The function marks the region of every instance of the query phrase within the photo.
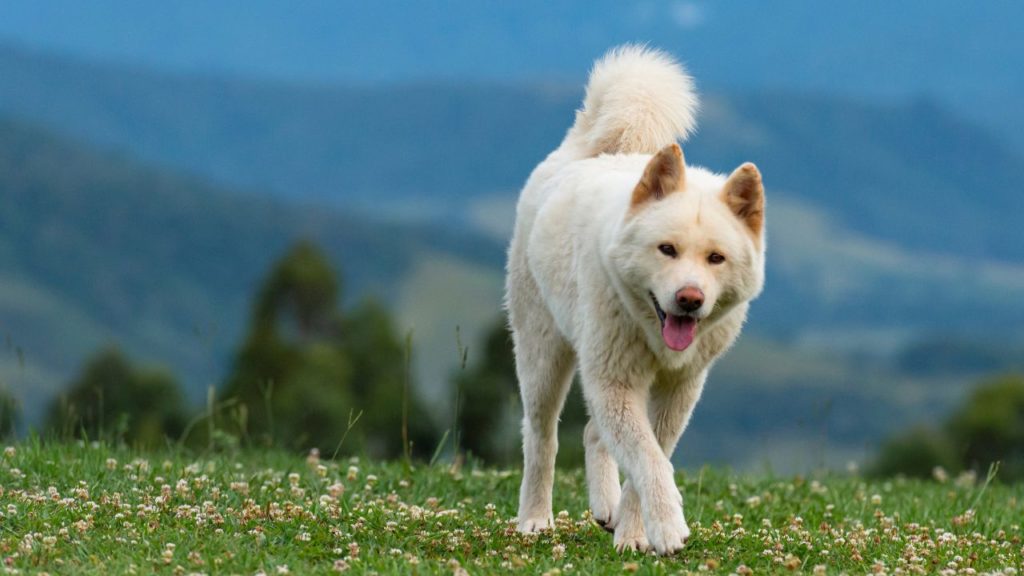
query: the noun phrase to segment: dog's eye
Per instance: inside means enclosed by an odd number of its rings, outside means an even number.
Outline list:
[[[716,265],[724,263],[726,259],[724,255],[716,252],[712,252],[707,259],[710,264]]]
[[[676,258],[677,254],[676,248],[671,244],[662,244],[658,246],[658,250],[663,254],[669,257]]]

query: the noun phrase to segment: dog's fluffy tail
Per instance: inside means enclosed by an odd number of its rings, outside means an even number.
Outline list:
[[[633,153],[655,153],[663,147],[685,137],[694,129],[698,100],[692,80],[681,65],[665,52],[636,45],[626,45],[611,50],[595,64],[591,72],[582,109],[577,112],[574,125],[567,135],[565,144],[571,146],[573,155],[584,158],[602,154]]]

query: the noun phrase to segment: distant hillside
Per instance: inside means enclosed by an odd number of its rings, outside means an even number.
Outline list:
[[[0,45],[0,112],[23,117],[98,145],[125,150],[146,160],[200,174],[226,184],[270,192],[287,198],[326,200],[343,206],[370,206],[396,217],[459,217],[466,200],[495,193],[514,194],[533,166],[555,146],[570,124],[583,87],[428,84],[373,88],[346,88],[169,75],[48,56]],[[1024,262],[1024,244],[1017,237],[1017,216],[1024,208],[1017,182],[1024,160],[987,133],[926,102],[881,107],[817,96],[763,92],[708,94],[699,134],[688,146],[688,158],[723,172],[748,159],[761,164],[771,191],[805,202],[857,232],[928,252]]]
[[[423,85],[383,89],[351,89],[176,76],[105,66],[25,52],[0,44],[0,112],[27,118],[95,144],[125,150],[146,160],[199,173],[221,182],[291,198],[327,200],[343,205],[384,203],[394,209],[412,201],[414,209],[431,209],[432,203],[516,188],[567,127],[577,94],[560,89],[547,93],[524,87]]]
[[[474,358],[477,332],[501,314],[502,265],[516,191],[532,167],[561,139],[579,99],[579,88],[430,85],[349,89],[168,76],[46,57],[0,47],[0,116],[0,173],[0,383],[17,389],[33,411],[62,385],[84,356],[108,341],[117,341],[134,355],[167,365],[182,376],[194,400],[220,377],[240,334],[255,281],[294,238],[310,237],[322,244],[341,266],[348,300],[370,295],[385,301],[402,327],[413,331],[416,374],[445,418],[445,383],[463,343]],[[760,164],[769,185],[769,280],[739,347],[714,375],[692,430],[710,457],[733,461],[754,458],[757,449],[786,444],[793,455],[806,455],[810,441],[835,460],[853,453],[907,419],[929,419],[955,402],[978,372],[1015,367],[1024,334],[1024,244],[1019,239],[1020,196],[1014,178],[1022,162],[985,134],[925,102],[884,108],[831,99],[766,93],[707,97],[701,132],[687,146],[687,159],[724,171],[748,159]],[[752,433],[764,441],[752,448]]]
[[[956,335],[1012,331],[1021,338],[1024,250],[1017,221],[1024,208],[1016,180],[1024,162],[987,134],[926,102],[881,107],[827,98],[765,92],[706,96],[700,131],[686,147],[689,160],[724,171],[748,159],[759,163],[769,186],[770,236],[769,285],[752,327],[778,337],[828,334],[829,341],[862,333],[879,346],[871,331],[955,330]],[[580,87],[538,87],[426,85],[353,89],[166,75],[47,56],[0,46],[0,111],[26,118],[95,145],[118,149],[156,164],[189,171],[229,186],[305,202],[324,202],[373,214],[375,219],[441,222],[445,230],[464,229],[477,220],[483,202],[508,207],[532,167],[562,138],[580,96]],[[514,216],[509,210],[486,209],[491,226],[506,231]],[[486,264],[494,271],[502,264],[500,255]],[[802,302],[799,314],[792,311],[793,300]]]
[[[322,244],[340,265],[348,300],[370,294],[389,303],[402,297],[405,277],[420,260],[440,254],[469,266],[501,260],[503,246],[470,234],[424,226],[385,225],[323,208],[286,205],[278,201],[234,194],[196,179],[142,165],[119,155],[97,152],[18,123],[0,120],[0,295],[0,328],[9,352],[0,361],[2,380],[26,393],[30,410],[62,384],[87,354],[111,340],[146,359],[163,363],[184,377],[194,398],[208,385],[216,383],[243,326],[255,284],[276,257],[296,238],[311,238]]]
[[[454,230],[381,224],[369,218],[227,191],[194,178],[142,165],[126,156],[98,152],[17,122],[0,122],[0,288],[0,384],[13,389],[27,406],[30,420],[79,367],[82,359],[103,344],[115,341],[139,358],[165,365],[179,375],[194,401],[222,375],[243,326],[254,286],[274,258],[296,237],[315,238],[334,256],[342,271],[348,301],[368,295],[384,300],[404,329],[412,329],[417,380],[437,408],[434,415],[443,426],[451,403],[444,383],[456,364],[458,339],[476,360],[479,330],[500,315],[502,242]],[[758,467],[760,453],[772,453],[782,469],[799,469],[864,457],[865,445],[889,434],[897,422],[926,419],[947,409],[962,395],[971,375],[998,367],[1016,367],[1017,350],[1001,348],[983,340],[925,344],[892,359],[900,345],[884,339],[878,357],[865,359],[828,351],[838,341],[870,342],[893,323],[883,307],[858,326],[856,301],[889,286],[897,297],[888,306],[907,306],[916,285],[934,283],[948,273],[932,262],[921,265],[877,257],[881,252],[849,232],[829,240],[819,215],[776,201],[770,222],[774,257],[769,291],[756,306],[750,332],[714,373],[689,434],[684,462],[716,461]],[[757,336],[779,330],[773,323],[806,331],[830,312],[843,320],[824,324],[832,331],[779,342]],[[1012,304],[1024,291],[989,290],[988,317],[1001,304],[1006,322],[1020,322],[1020,307]],[[844,290],[857,292],[847,305],[842,304]],[[981,290],[982,277],[967,285]],[[858,289],[860,275],[871,280]]]

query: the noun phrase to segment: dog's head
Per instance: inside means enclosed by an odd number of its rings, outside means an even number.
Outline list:
[[[701,329],[712,324],[739,304],[749,301],[760,293],[764,280],[764,191],[760,173],[753,164],[745,163],[727,177],[698,168],[687,168],[680,147],[674,144],[663,149],[650,160],[633,192],[631,203],[613,242],[610,258],[619,286],[631,303],[630,307],[642,320],[659,329],[664,345],[680,352],[688,348]]]

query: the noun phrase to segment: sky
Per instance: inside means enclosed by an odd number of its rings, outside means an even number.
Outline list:
[[[627,41],[646,41],[669,47],[704,72],[731,82],[829,87],[860,80],[871,90],[932,90],[945,83],[1020,87],[1024,80],[1024,67],[1018,65],[1024,43],[1017,31],[1024,22],[1024,3],[995,1],[972,3],[937,0],[894,2],[840,0],[826,3],[789,0],[768,3],[755,0],[669,0],[566,2],[495,2],[489,1],[361,2],[311,0],[303,2],[181,0],[173,2],[146,0],[5,0],[0,21],[0,36],[23,44],[106,59],[194,71],[225,72],[308,81],[347,82],[397,81],[444,76],[461,79],[581,76],[591,59],[611,45]]]
[[[642,0],[635,2],[604,0],[558,2],[469,0],[399,2],[394,0],[356,1],[186,0],[5,0],[0,11],[0,42],[83,58],[179,72],[277,79],[289,82],[352,85],[427,81],[478,82],[581,82],[594,59],[612,46],[626,42],[644,42],[669,50],[682,59],[704,86],[729,89],[821,92],[861,100],[933,99],[991,127],[1024,148],[1024,113],[1019,112],[1019,96],[1024,90],[1024,33],[1024,1],[963,2],[952,0],[834,0],[827,2],[800,0]]]

